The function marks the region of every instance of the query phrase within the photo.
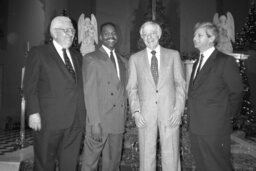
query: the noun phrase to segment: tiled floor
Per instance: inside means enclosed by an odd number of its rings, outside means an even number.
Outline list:
[[[246,140],[246,141],[242,139],[232,138],[238,142],[233,141],[232,147],[232,158],[234,167],[236,171],[255,171],[256,167],[256,158],[249,154],[255,154],[251,151],[255,149],[253,148],[256,144],[255,138],[251,138],[251,140]],[[20,134],[20,130],[14,130],[12,131],[0,131],[0,160],[1,158],[0,164],[2,160],[3,161],[9,163],[11,162],[11,159],[17,158],[17,155],[19,155],[19,151],[23,153],[22,150],[17,150],[17,147],[19,147]],[[21,160],[19,161],[24,161],[20,166],[20,170],[23,171],[32,171],[33,159],[31,156],[26,158],[26,157],[27,156],[23,157],[26,152],[19,157],[24,159],[26,160]],[[195,170],[191,166],[191,160],[188,154],[186,154],[182,157],[183,161],[183,171],[188,171]],[[25,131],[25,140],[27,143],[32,145],[33,141],[32,135],[32,131],[29,129]],[[131,171],[131,167],[132,166],[127,163],[122,167],[121,171]],[[32,146],[29,146],[26,151],[29,151],[29,153],[32,153]],[[0,169],[1,171],[1,167],[0,165]],[[123,160],[125,160],[124,157]],[[128,155],[129,156],[132,154]],[[136,162],[131,162],[134,163]]]
[[[19,146],[20,140],[20,130],[16,130],[6,131],[0,130],[0,156],[11,152],[16,151]],[[25,141],[30,144],[32,144],[33,140],[32,135],[32,131],[31,129],[27,129],[26,131],[25,129]]]

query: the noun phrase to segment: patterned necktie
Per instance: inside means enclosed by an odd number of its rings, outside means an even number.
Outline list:
[[[151,61],[151,71],[155,84],[156,85],[157,85],[159,76],[158,71],[158,61],[155,55],[156,53],[156,51],[152,50],[154,51],[151,51],[152,56]]]
[[[114,58],[113,51],[110,51],[110,58],[114,65],[116,71],[117,71],[116,66],[115,59]]]
[[[201,54],[200,57],[198,65],[196,72],[196,74],[194,76],[194,80],[195,80],[200,71],[202,63],[204,56],[205,55]]]
[[[67,49],[62,49],[63,51],[63,55],[65,62],[66,67],[70,73],[71,73],[73,78],[74,78],[75,81],[76,79],[76,75],[71,63],[70,60],[67,55],[66,50]]]

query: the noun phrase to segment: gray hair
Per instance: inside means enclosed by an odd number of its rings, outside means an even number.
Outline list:
[[[53,30],[57,28],[62,28],[63,26],[64,25],[69,24],[73,26],[71,19],[65,16],[56,16],[56,17],[52,19],[50,26],[50,33],[53,38],[54,34]]]
[[[151,25],[154,27],[155,27],[156,30],[159,37],[160,38],[162,34],[162,30],[159,24],[153,21],[148,21],[144,23],[140,28],[140,32],[141,38],[143,34],[143,30],[146,26]]]

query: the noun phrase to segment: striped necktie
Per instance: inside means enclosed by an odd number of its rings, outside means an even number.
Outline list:
[[[156,85],[157,85],[159,76],[158,71],[158,61],[155,54],[156,54],[156,51],[152,50],[154,51],[151,51],[152,56],[151,61],[151,71],[155,84]]]
[[[199,58],[200,58],[199,61],[198,66],[196,72],[196,74],[194,76],[194,80],[196,80],[196,78],[198,75],[201,69],[202,63],[204,56],[202,53]]]
[[[70,73],[71,73],[73,78],[74,78],[75,81],[76,79],[76,74],[73,68],[69,58],[68,57],[67,52],[66,54],[66,49],[62,49],[63,51],[63,55],[65,62],[66,67]]]

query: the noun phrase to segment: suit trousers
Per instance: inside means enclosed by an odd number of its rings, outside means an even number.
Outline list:
[[[173,128],[162,124],[159,121],[159,123],[151,126],[147,126],[142,128],[139,128],[139,140],[140,162],[140,171],[155,171],[156,169],[156,157],[157,135],[157,129],[159,132],[160,142],[161,148],[162,170],[165,171],[180,171],[181,169],[180,162],[179,141],[179,126]]]
[[[119,167],[121,159],[122,143],[123,138],[123,134],[109,134],[103,133],[103,135],[102,142],[100,142],[94,141],[88,134],[85,138],[84,145],[84,150],[82,160],[82,171],[97,171],[98,165],[99,160],[102,153],[102,171],[119,171]]]
[[[190,132],[191,146],[191,150],[195,160],[196,164],[196,171],[233,171],[232,165],[231,162],[231,146],[230,135],[198,135],[191,133]]]
[[[46,130],[36,131],[34,134],[34,154],[35,152],[34,161],[34,171],[54,171],[56,166],[56,161],[58,161],[58,165],[59,171],[75,171],[78,163],[80,146],[81,144],[82,133],[83,129],[79,127],[72,126],[72,127],[66,129],[56,130]]]

